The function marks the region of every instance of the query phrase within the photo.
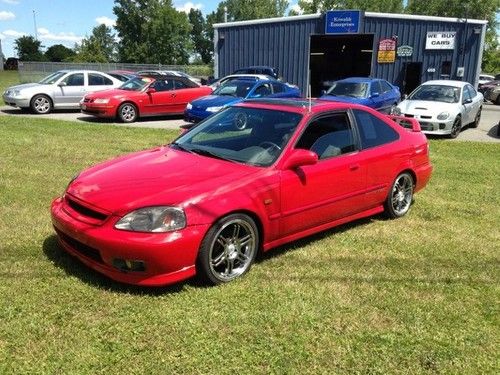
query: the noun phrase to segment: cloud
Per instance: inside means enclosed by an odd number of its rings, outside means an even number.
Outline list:
[[[303,14],[303,11],[299,4],[295,4],[290,7],[291,10],[295,11],[296,14],[301,15]]]
[[[20,32],[13,30],[9,29],[2,32],[2,35],[6,38],[18,38],[28,34],[24,33],[26,32]]]
[[[188,2],[180,6],[176,6],[176,10],[182,12],[189,13],[191,9],[201,10],[203,8],[203,4],[199,3],[197,4],[193,4],[192,2]]]
[[[8,4],[15,5],[19,4],[20,1],[18,0],[2,0],[2,2]]]
[[[78,43],[85,37],[82,36],[78,36],[71,32],[69,33],[62,32],[55,34],[56,33],[51,33],[48,29],[39,27],[37,30],[38,34],[38,39],[45,41],[71,42]]]
[[[103,24],[109,27],[114,27],[116,24],[116,20],[110,19],[111,18],[104,16],[100,16],[102,17],[98,17],[94,20],[100,25]]]
[[[0,11],[0,21],[6,21],[15,19],[16,17],[14,13],[6,11]]]

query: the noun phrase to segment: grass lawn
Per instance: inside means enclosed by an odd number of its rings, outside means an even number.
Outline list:
[[[6,89],[11,86],[16,85],[20,83],[20,80],[18,71],[14,71],[11,70],[7,71],[0,71],[0,99],[1,103],[0,105],[4,105],[3,101],[1,100],[1,96]]]
[[[148,289],[120,285],[92,271],[62,251],[52,231],[48,207],[52,198],[62,193],[70,178],[84,167],[113,156],[167,142],[178,133],[162,130],[104,126],[19,117],[0,116],[0,349],[0,374],[335,374],[340,373],[375,374],[499,374],[499,346],[500,162],[500,145],[465,142],[431,141],[431,155],[436,170],[428,187],[418,194],[409,215],[394,222],[377,217],[350,224],[274,250],[262,257],[246,277],[225,286],[205,288],[192,281],[168,288]]]

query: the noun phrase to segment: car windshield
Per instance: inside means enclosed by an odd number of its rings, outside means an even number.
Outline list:
[[[407,100],[413,100],[432,101],[450,103],[458,103],[460,98],[460,89],[459,87],[443,85],[422,85],[419,87],[408,96]]]
[[[41,84],[53,84],[66,74],[65,72],[55,72],[41,80],[41,81],[38,82]]]
[[[119,88],[123,90],[136,91],[140,91],[142,90],[152,82],[153,82],[153,79],[148,77],[136,77],[127,81],[122,85]]]
[[[245,80],[239,80],[230,80],[225,82],[221,85],[215,90],[214,89],[213,95],[219,95],[223,96],[224,95],[245,98],[255,84],[255,81]]]
[[[328,95],[337,96],[360,97],[366,97],[368,92],[368,83],[342,82],[335,82],[328,90],[326,94]]]
[[[221,159],[257,166],[268,166],[274,163],[281,153],[301,119],[302,115],[289,112],[254,108],[234,107],[229,107],[210,117],[179,138],[170,146],[187,152],[195,153],[209,157]]]

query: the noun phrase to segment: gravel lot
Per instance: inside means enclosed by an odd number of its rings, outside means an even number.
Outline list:
[[[185,124],[181,116],[156,117],[152,118],[142,119],[132,124],[124,124],[110,120],[100,119],[82,113],[78,111],[56,111],[50,114],[44,115],[35,115],[7,106],[2,106],[0,109],[0,115],[23,116],[42,118],[42,117],[62,120],[75,121],[125,127],[125,126],[151,128],[179,129],[179,126]],[[484,103],[481,120],[478,128],[474,129],[470,128],[463,129],[459,136],[453,141],[462,140],[492,142],[500,142],[500,137],[497,136],[497,130],[500,119],[500,106],[495,105],[488,103]]]

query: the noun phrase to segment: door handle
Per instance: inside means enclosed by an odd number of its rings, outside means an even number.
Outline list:
[[[360,167],[360,165],[358,164],[353,164],[349,165],[349,170],[354,171],[359,169]]]
[[[173,93],[172,92],[171,97],[176,97],[176,95],[177,94]]]

